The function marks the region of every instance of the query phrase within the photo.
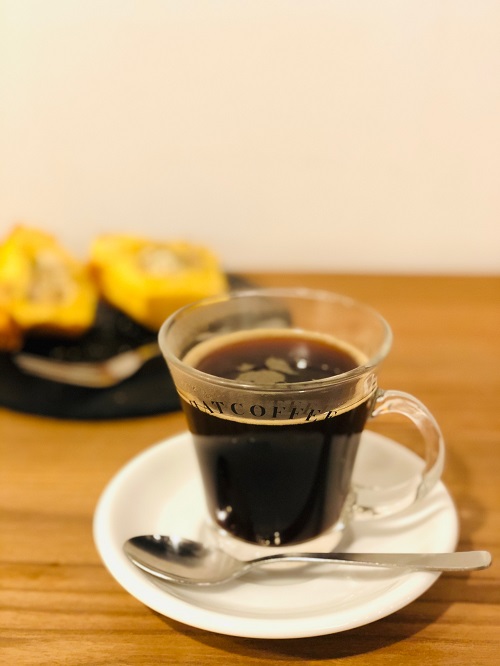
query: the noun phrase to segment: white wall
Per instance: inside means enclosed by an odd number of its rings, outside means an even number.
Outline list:
[[[0,0],[0,231],[4,234],[17,219],[54,231],[68,245],[82,254],[95,233],[122,230],[162,237],[181,237],[212,245],[229,270],[262,269],[500,273],[500,4],[496,0],[125,0]]]

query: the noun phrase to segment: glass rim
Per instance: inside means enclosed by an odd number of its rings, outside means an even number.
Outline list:
[[[384,360],[390,350],[393,337],[391,328],[386,319],[374,308],[349,296],[327,290],[304,287],[256,287],[232,290],[220,295],[197,300],[178,309],[165,320],[158,331],[158,343],[165,360],[192,377],[221,386],[238,388],[245,391],[271,394],[296,393],[319,389],[353,380],[371,372]],[[282,382],[271,385],[267,384],[247,383],[207,373],[187,364],[167,347],[164,341],[169,332],[178,320],[188,312],[206,306],[240,298],[248,298],[257,296],[290,298],[331,301],[364,311],[376,319],[381,325],[384,332],[384,339],[377,351],[364,363],[348,371],[329,377],[299,382]]]

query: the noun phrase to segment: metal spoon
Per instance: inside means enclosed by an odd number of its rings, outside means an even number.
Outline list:
[[[125,542],[123,547],[126,554],[137,567],[151,575],[166,581],[201,586],[215,585],[229,581],[248,573],[253,568],[273,563],[292,562],[316,562],[406,569],[424,571],[464,571],[484,569],[491,565],[491,554],[486,551],[477,551],[423,554],[419,553],[410,554],[380,553],[367,554],[359,553],[301,553],[275,554],[248,561],[240,561],[222,550],[180,537],[155,535],[145,535],[132,538]]]

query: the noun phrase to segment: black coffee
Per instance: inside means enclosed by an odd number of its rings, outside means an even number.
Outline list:
[[[261,545],[281,546],[309,540],[324,532],[338,521],[347,494],[360,436],[369,413],[369,400],[334,416],[298,422],[284,420],[274,424],[269,420],[238,420],[238,407],[232,413],[221,415],[216,408],[209,409],[181,401],[193,435],[209,508],[213,520],[235,537]],[[213,348],[193,363],[199,370],[214,375],[255,384],[294,383],[329,377],[357,367],[360,362],[350,352],[321,338],[276,333],[268,336],[242,339]]]

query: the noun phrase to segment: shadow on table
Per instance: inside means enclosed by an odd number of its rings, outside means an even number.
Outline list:
[[[469,585],[470,575],[456,575],[440,577],[432,588],[410,605],[387,617],[361,627],[338,633],[315,637],[292,639],[259,639],[235,637],[206,632],[198,634],[193,632],[192,628],[159,615],[163,621],[188,637],[210,648],[259,660],[276,662],[285,661],[319,661],[370,653],[380,649],[407,640],[438,620],[457,599],[461,603],[477,603],[477,591],[474,585]]]

